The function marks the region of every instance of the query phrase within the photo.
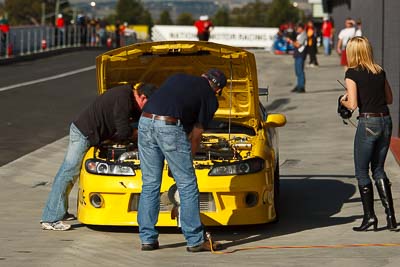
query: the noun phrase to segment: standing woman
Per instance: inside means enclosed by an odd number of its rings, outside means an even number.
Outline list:
[[[385,209],[388,230],[393,230],[397,228],[391,190],[391,184],[384,170],[384,165],[390,143],[392,128],[392,123],[387,104],[392,104],[393,100],[391,88],[386,78],[385,72],[379,65],[374,62],[372,48],[367,38],[363,37],[354,37],[349,42],[346,49],[348,64],[348,69],[345,74],[345,79],[347,92],[341,100],[342,104],[352,111],[359,107],[359,120],[354,142],[354,152],[355,174],[357,180],[364,212],[363,221],[359,227],[353,227],[353,231],[365,231],[372,226],[377,230],[378,221],[374,211],[374,205],[373,188],[369,173],[369,168],[371,168],[371,172],[382,203]]]

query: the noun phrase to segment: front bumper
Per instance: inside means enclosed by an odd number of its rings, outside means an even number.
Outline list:
[[[273,177],[270,168],[260,173],[237,176],[220,176],[208,177],[208,170],[196,170],[200,195],[200,207],[202,223],[207,226],[234,225],[260,224],[269,222],[274,220],[276,216],[274,206]],[[137,213],[138,201],[141,190],[141,174],[139,169],[134,176],[107,176],[90,174],[82,169],[79,185],[78,206],[78,220],[84,224],[97,225],[137,226]],[[177,219],[171,219],[172,204],[165,200],[165,195],[174,183],[173,179],[168,176],[167,171],[165,171],[162,182],[160,211],[157,226],[177,226]]]

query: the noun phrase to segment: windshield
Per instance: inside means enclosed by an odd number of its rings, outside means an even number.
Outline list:
[[[206,133],[229,133],[229,122],[224,120],[211,120],[213,121],[209,123],[208,128],[205,132]],[[255,132],[253,128],[241,124],[233,123],[231,121],[231,128],[230,132],[233,133],[239,134],[244,134],[252,136],[255,136]]]

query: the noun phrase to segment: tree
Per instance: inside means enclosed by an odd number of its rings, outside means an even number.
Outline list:
[[[268,19],[268,25],[273,27],[277,27],[282,24],[290,21],[295,23],[299,20],[300,14],[299,9],[293,6],[289,0],[273,0],[267,13]]]
[[[142,24],[144,11],[145,11],[143,6],[140,0],[118,0],[116,7],[116,11],[118,19],[123,22],[127,22],[129,24]]]
[[[42,3],[45,3],[45,12],[49,21],[54,24],[56,13],[55,15],[55,10],[56,0],[5,0],[4,8],[8,15],[10,25],[18,25],[35,24],[39,24],[41,20],[42,14]],[[68,1],[60,1],[60,11],[64,14],[72,12]]]
[[[268,26],[267,23],[267,12],[269,8],[270,4],[263,3],[259,0],[257,0],[253,3],[250,3],[241,8],[233,8],[232,15],[233,19],[232,23],[234,26],[257,27],[264,27]]]
[[[4,4],[6,12],[8,13],[9,24],[12,25],[31,24],[38,21],[40,22],[41,14],[41,0],[6,0]]]
[[[170,16],[170,14],[168,10],[164,10],[160,15],[160,17],[157,23],[161,25],[172,25],[174,24]]]
[[[154,24],[154,23],[150,12],[146,9],[143,14],[141,18],[141,20],[142,24],[149,25],[151,28]]]
[[[192,25],[194,24],[194,20],[192,15],[189,13],[181,13],[178,17],[176,23],[178,25]]]
[[[222,8],[218,9],[212,20],[214,25],[219,26],[229,26],[231,25],[231,21],[229,11],[227,8]]]

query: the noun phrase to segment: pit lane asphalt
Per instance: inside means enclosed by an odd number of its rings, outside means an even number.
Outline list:
[[[0,66],[0,131],[1,135],[0,144],[0,166],[61,138],[68,133],[69,123],[77,113],[85,107],[96,96],[96,78],[94,69],[74,75],[49,80],[45,79],[95,65],[95,57],[103,50],[85,50],[81,52],[73,52],[31,61],[21,61],[17,63]],[[19,85],[33,81],[43,80],[45,81],[6,90],[2,89],[14,85]]]
[[[40,143],[33,140],[40,134],[34,131],[35,123],[23,124],[11,134],[32,135],[32,147],[37,149],[0,167],[0,266],[265,266],[398,266],[400,247],[390,247],[279,249],[274,250],[264,249],[241,251],[226,255],[213,255],[209,253],[192,254],[185,251],[185,243],[182,235],[175,228],[161,229],[160,238],[161,250],[141,253],[137,227],[88,227],[73,220],[73,230],[65,232],[41,231],[39,223],[42,209],[48,195],[53,178],[62,160],[67,142],[65,137],[70,118],[95,95],[95,75],[92,71],[78,76],[42,84],[43,88],[33,88],[0,92],[1,100],[5,94],[8,100],[0,104],[0,113],[19,114],[17,110],[12,113],[8,110],[20,102],[10,102],[14,95],[27,105],[42,98],[51,106],[56,105],[50,100],[65,99],[66,105],[59,112],[57,107],[29,106],[27,118],[37,121],[43,120],[44,114],[54,120],[53,115],[45,112],[58,113],[62,121],[52,126],[44,122],[38,127],[49,127],[49,141],[45,144],[42,138]],[[343,90],[336,80],[343,79],[343,70],[339,65],[339,58],[335,55],[328,57],[318,54],[320,68],[306,68],[307,94],[290,93],[295,81],[292,56],[275,56],[265,51],[254,51],[257,60],[259,87],[270,87],[270,96],[260,98],[270,112],[281,112],[287,116],[288,124],[279,130],[280,138],[281,200],[280,212],[281,216],[279,223],[255,226],[211,228],[213,238],[223,242],[227,251],[247,247],[279,245],[285,246],[300,245],[320,245],[372,243],[400,243],[399,233],[384,230],[385,220],[383,208],[375,194],[375,207],[379,221],[379,232],[353,233],[352,228],[361,222],[362,209],[353,174],[352,147],[355,128],[344,125],[336,114],[336,100]],[[387,173],[392,180],[395,208],[400,211],[400,169],[389,151],[386,167]],[[34,72],[42,60],[29,63],[23,73]],[[76,186],[70,200],[72,213],[76,211]],[[72,54],[66,54],[62,61],[58,60],[53,61],[54,66],[67,63]],[[58,88],[65,85],[73,91],[58,96]],[[25,145],[23,140],[9,145],[15,148]],[[2,128],[1,138],[9,138]],[[14,65],[16,71],[26,65]],[[82,58],[94,56],[83,53]]]

